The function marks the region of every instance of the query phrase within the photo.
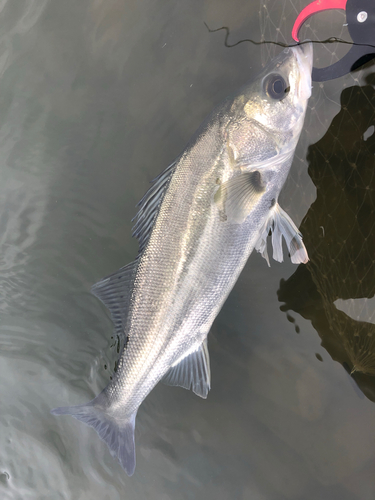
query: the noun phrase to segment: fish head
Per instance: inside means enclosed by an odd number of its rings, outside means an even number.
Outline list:
[[[267,65],[256,79],[242,89],[242,95],[238,94],[238,102],[243,108],[243,115],[245,119],[250,121],[264,131],[273,144],[277,153],[285,153],[294,150],[301,132],[306,111],[308,100],[311,94],[311,77],[313,58],[312,42],[287,48]]]
[[[215,191],[214,199],[219,208],[224,211],[229,221],[240,223],[244,221],[254,206],[266,206],[268,210],[274,206],[290,169],[295,149],[302,129],[308,101],[311,94],[312,42],[286,49],[270,62],[258,76],[229,100],[230,107],[229,118],[225,131],[225,139],[223,151],[227,154],[225,164],[226,168],[220,181],[220,187]]]

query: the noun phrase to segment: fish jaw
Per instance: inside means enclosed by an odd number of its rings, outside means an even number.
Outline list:
[[[313,56],[313,46],[312,42],[304,43],[292,48],[293,53],[295,56],[298,65],[300,69],[300,74],[298,79],[297,94],[298,98],[303,101],[307,102],[311,95],[312,81],[311,76],[312,72]]]

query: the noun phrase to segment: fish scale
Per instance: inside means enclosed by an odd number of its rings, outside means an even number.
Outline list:
[[[308,258],[301,235],[291,219],[278,205],[277,200],[288,174],[302,127],[311,86],[312,44],[285,50],[252,81],[219,105],[203,123],[182,154],[159,176],[139,204],[140,208],[135,220],[134,233],[141,245],[135,262],[95,284],[92,291],[111,311],[117,333],[125,341],[116,372],[108,386],[92,401],[84,405],[52,409],[53,414],[69,414],[94,428],[129,475],[134,472],[135,464],[134,428],[137,411],[141,403],[159,381],[193,390],[198,395],[205,398],[211,386],[207,336],[213,322],[238,278],[251,252],[256,248],[269,262],[266,242],[268,234],[272,230],[273,257],[282,261],[282,236],[286,241],[293,263],[307,262]]]

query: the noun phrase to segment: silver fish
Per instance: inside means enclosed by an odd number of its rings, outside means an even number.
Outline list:
[[[286,241],[293,263],[307,262],[308,258],[302,237],[294,223],[278,204],[278,197],[288,174],[303,124],[308,100],[311,92],[312,43],[284,50],[254,80],[226,99],[205,120],[181,155],[159,176],[141,201],[133,233],[139,240],[139,253],[135,261],[94,285],[92,291],[111,311],[117,333],[123,339],[124,345],[115,375],[110,383],[95,399],[84,405],[52,409],[55,415],[69,414],[94,428],[120,462],[127,474],[132,475],[135,468],[134,428],[137,411],[143,400],[160,380],[192,390],[205,399],[210,388],[210,371],[207,336],[211,326],[254,248],[268,260],[266,240],[271,229],[274,260],[283,261],[282,236]]]

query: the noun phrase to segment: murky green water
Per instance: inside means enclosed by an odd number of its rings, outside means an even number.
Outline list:
[[[48,413],[52,407],[88,401],[108,383],[116,356],[108,311],[88,292],[93,283],[135,258],[137,243],[131,237],[131,220],[150,180],[173,161],[211,108],[252,76],[278,47],[243,44],[231,50],[223,46],[224,32],[208,34],[204,21],[211,27],[231,26],[233,42],[242,38],[287,40],[297,12],[308,2],[274,1],[257,2],[225,1],[37,0],[3,0],[0,4],[0,370],[0,497],[6,500],[67,499],[115,499],[372,500],[375,495],[375,391],[374,324],[375,124],[373,67],[338,80],[314,86],[310,107],[292,169],[279,203],[301,227],[312,262],[304,266],[273,262],[270,269],[260,255],[254,253],[209,334],[213,387],[206,402],[185,390],[158,385],[139,409],[136,430],[137,469],[129,479],[94,431],[71,418],[57,418]],[[312,20],[304,30],[308,37],[345,36],[343,13],[331,12]],[[347,48],[316,47],[316,66],[329,64]]]

